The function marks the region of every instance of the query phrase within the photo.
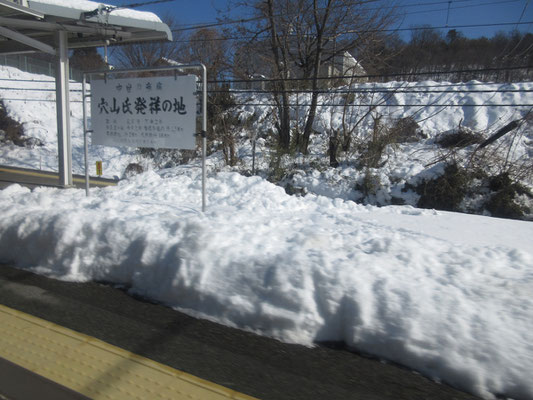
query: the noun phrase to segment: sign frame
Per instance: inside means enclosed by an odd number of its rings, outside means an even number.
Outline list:
[[[134,74],[138,75],[148,72],[174,71],[174,73],[183,72],[192,70],[201,73],[202,98],[201,107],[202,120],[201,131],[194,134],[196,136],[200,136],[202,139],[201,145],[202,149],[202,212],[205,212],[206,206],[206,182],[207,178],[206,167],[207,106],[207,70],[204,64],[185,64],[181,65],[157,67],[139,68],[87,71],[83,73],[82,88],[82,99],[83,119],[84,141],[85,171],[85,182],[86,196],[89,196],[89,177],[88,154],[88,133],[93,131],[88,129],[87,99],[91,99],[91,94],[87,94],[87,78],[91,79],[94,76],[103,76],[105,81],[109,75]],[[197,90],[196,97],[198,101],[199,92]]]
[[[91,119],[92,133],[91,144],[118,147],[124,146],[163,149],[173,149],[196,150],[196,126],[198,114],[197,82],[200,77],[189,73],[184,75],[169,74],[144,77],[120,76],[91,80]]]

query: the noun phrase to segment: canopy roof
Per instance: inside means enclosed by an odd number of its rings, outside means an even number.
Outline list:
[[[119,8],[86,0],[0,0],[0,54],[39,51],[56,54],[56,31],[67,31],[68,48],[76,48],[155,40],[172,40],[172,35],[168,26],[152,13]]]

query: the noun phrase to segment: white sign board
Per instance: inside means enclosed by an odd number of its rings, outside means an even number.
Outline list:
[[[195,139],[197,102],[196,97],[196,77],[192,75],[183,76],[108,79],[104,80],[95,80],[91,82],[91,110],[92,144],[111,146],[118,146],[187,149],[196,149],[196,143]]]

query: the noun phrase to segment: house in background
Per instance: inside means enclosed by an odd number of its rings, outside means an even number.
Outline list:
[[[330,60],[324,62],[320,68],[319,79],[319,86],[322,88],[328,88],[341,86],[359,82],[365,82],[369,79],[366,77],[367,73],[363,66],[347,51],[337,55]],[[264,91],[272,88],[269,69],[269,64],[260,64],[256,71],[247,75],[243,78],[239,78],[232,87],[233,89],[254,91]],[[307,85],[302,81],[297,83],[303,76],[301,68],[295,63],[288,73],[289,80],[295,80],[294,85],[301,87]]]
[[[324,63],[321,68],[320,77],[337,78],[339,79],[325,79],[323,85],[329,87],[340,85],[344,85],[357,82],[366,82],[367,80],[366,76],[367,74],[365,70],[359,62],[347,51],[336,56],[329,62]]]

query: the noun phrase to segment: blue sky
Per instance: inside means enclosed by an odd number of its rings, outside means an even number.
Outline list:
[[[533,24],[521,25],[514,25],[519,21],[524,22],[533,21],[533,4],[529,4],[529,0],[397,0],[398,10],[404,15],[396,27],[403,29],[418,25],[429,25],[439,27],[450,27],[468,25],[508,23],[513,23],[513,25],[489,27],[466,28],[462,27],[456,28],[468,37],[493,36],[498,30],[509,31],[517,28],[524,32],[533,32]],[[217,17],[217,9],[226,9],[228,2],[224,0],[175,0],[171,2],[144,6],[135,9],[146,11],[151,11],[161,16],[167,13],[172,14],[179,24],[194,24],[215,22]],[[135,3],[143,0],[111,0],[110,3],[124,5]],[[409,31],[401,31],[401,36],[405,39],[409,39],[410,35]]]

